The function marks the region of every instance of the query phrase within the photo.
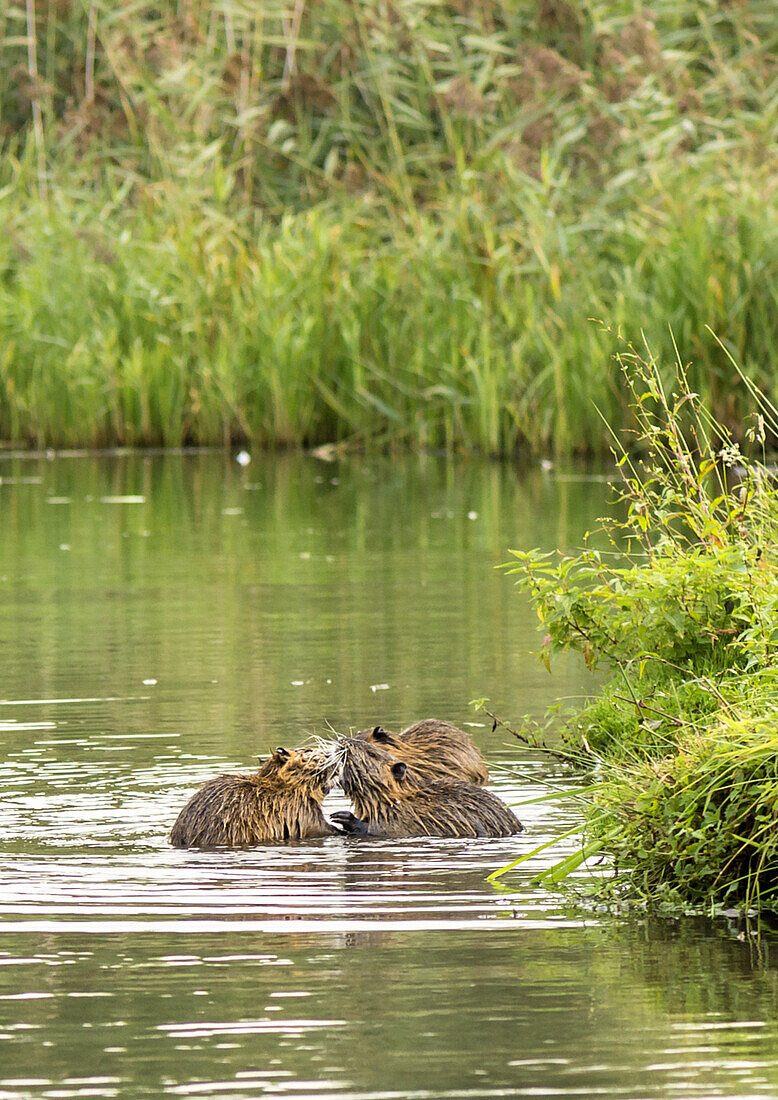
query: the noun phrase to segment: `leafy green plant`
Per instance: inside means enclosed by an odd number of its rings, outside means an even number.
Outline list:
[[[579,649],[589,667],[603,666],[610,672],[601,697],[570,720],[562,738],[580,764],[597,764],[596,780],[587,788],[585,855],[607,852],[618,869],[617,886],[647,899],[660,897],[687,905],[713,902],[778,905],[776,842],[778,755],[775,721],[778,709],[776,570],[778,566],[778,490],[764,455],[765,439],[778,425],[775,407],[743,378],[757,408],[745,436],[754,452],[745,455],[695,391],[680,360],[667,375],[651,355],[630,347],[619,357],[634,419],[626,441],[614,436],[614,455],[622,474],[621,517],[602,523],[609,549],[587,547],[573,556],[515,552],[516,564],[508,568],[530,594],[546,631],[542,656],[547,664],[557,649]],[[581,865],[583,856],[555,869],[558,880]]]
[[[683,905],[709,903],[772,907],[778,905],[778,755],[776,687],[773,682],[767,700],[761,692],[759,715],[750,707],[741,708],[742,717],[731,711],[706,728],[690,729],[678,743],[673,754],[650,760],[619,761],[618,766],[606,766],[592,797],[589,841],[593,851],[605,848],[624,873],[618,889],[652,899]]]

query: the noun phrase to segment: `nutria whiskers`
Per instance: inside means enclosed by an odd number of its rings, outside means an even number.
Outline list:
[[[466,732],[448,723],[434,719],[426,719],[413,724],[397,734],[390,732],[379,726],[357,732],[354,737],[377,744],[396,759],[404,762],[418,775],[429,781],[448,779],[462,780],[481,785],[488,782],[489,775],[485,760]]]
[[[337,812],[331,818],[347,832],[386,837],[415,836],[460,837],[488,837],[514,835],[524,828],[509,808],[490,792],[474,784],[460,781],[440,780],[427,783],[402,761],[394,759],[378,745],[367,740],[340,738],[331,754],[340,769],[340,784],[352,803],[355,812]]]
[[[251,846],[264,842],[322,837],[338,832],[326,821],[320,805],[333,784],[335,768],[328,755],[320,749],[279,749],[254,773],[222,774],[207,781],[191,798],[181,811],[169,836],[172,846],[202,848]]]

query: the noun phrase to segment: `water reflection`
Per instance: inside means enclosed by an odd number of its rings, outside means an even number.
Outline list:
[[[5,536],[0,552],[4,632],[15,659],[7,671],[3,692],[7,699],[143,695],[143,680],[156,679],[152,704],[142,710],[143,723],[173,717],[178,731],[188,722],[197,744],[224,753],[225,742],[242,758],[251,747],[262,752],[282,733],[291,739],[326,722],[364,726],[375,713],[388,723],[437,712],[468,720],[468,699],[485,693],[511,707],[519,701],[539,711],[549,695],[545,672],[529,654],[536,646],[536,628],[508,579],[493,570],[514,546],[568,544],[604,508],[606,495],[600,483],[558,484],[541,471],[522,478],[510,467],[480,462],[456,466],[435,459],[332,464],[272,458],[243,470],[219,455],[185,457],[9,461],[11,468],[39,467],[41,485],[0,484]],[[101,504],[106,496],[144,497],[143,505]],[[571,671],[571,692],[586,682]],[[72,503],[53,506],[46,501],[65,497]]]
[[[575,847],[575,838],[519,867],[497,889],[486,882],[489,872],[576,825],[574,798],[538,801],[552,787],[572,793],[576,780],[484,724],[467,703],[486,694],[503,715],[540,714],[555,697],[591,691],[591,680],[574,662],[562,662],[553,681],[531,655],[538,637],[527,607],[497,566],[512,547],[572,545],[608,506],[607,485],[596,472],[521,470],[485,462],[451,464],[434,458],[323,463],[299,458],[256,459],[244,469],[219,454],[0,459],[0,634],[3,640],[0,799],[0,1097],[124,1096],[328,1096],[332,1098],[554,1096],[758,1096],[778,1093],[775,1047],[777,976],[769,937],[756,944],[743,928],[697,921],[660,924],[581,915],[533,884],[533,873]],[[168,847],[166,833],[192,789],[219,770],[250,767],[252,755],[332,728],[396,727],[431,714],[466,726],[489,759],[497,789],[528,827],[522,836],[492,840],[363,841],[338,838],[235,852],[182,852]]]
[[[47,1088],[116,1087],[121,1095],[268,1095],[352,1097],[552,1095],[629,1097],[774,1095],[778,1080],[773,973],[752,973],[743,986],[743,1006],[752,1013],[738,1020],[678,1003],[658,1011],[657,995],[673,995],[669,966],[644,971],[634,929],[604,931],[598,928],[535,930],[516,926],[506,935],[404,931],[270,935],[244,933],[167,936],[22,937],[29,953],[0,954],[0,1013],[16,1022],[0,1028],[5,1057],[0,1084],[6,1095],[47,1095]],[[738,943],[712,939],[720,982],[733,982],[739,968]],[[685,941],[693,956],[683,962],[687,985],[706,974],[694,957],[697,931]],[[666,929],[653,928],[650,937],[658,950],[673,943]],[[6,993],[9,986],[26,990],[22,998]]]

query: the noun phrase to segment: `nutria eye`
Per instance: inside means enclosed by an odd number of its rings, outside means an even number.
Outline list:
[[[397,762],[392,765],[391,771],[396,780],[401,781],[405,776],[407,769],[407,765],[403,762]]]
[[[289,759],[291,753],[286,748],[282,747],[277,747],[275,751],[275,755],[279,760],[283,762]]]
[[[375,726],[372,731],[372,736],[375,741],[384,742],[389,741],[389,734],[381,726]]]

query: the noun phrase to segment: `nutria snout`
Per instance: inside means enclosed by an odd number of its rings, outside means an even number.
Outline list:
[[[394,837],[417,836],[460,837],[491,837],[514,835],[524,828],[509,808],[492,793],[474,784],[460,780],[445,779],[428,782],[403,761],[395,759],[378,744],[363,738],[340,738],[333,751],[333,759],[338,761],[341,787],[353,805],[354,813],[338,812],[332,819],[347,832],[362,835]]]
[[[181,811],[170,833],[170,841],[173,846],[185,848],[246,847],[269,841],[282,841],[329,836],[339,831],[324,818],[320,804],[334,783],[337,767],[330,753],[321,747],[289,750],[279,747],[255,773],[221,774],[207,781],[190,799]]]
[[[418,775],[429,781],[448,779],[463,780],[480,785],[488,782],[489,775],[485,760],[466,732],[449,723],[435,719],[426,719],[415,723],[396,734],[388,731],[379,725],[357,732],[355,737],[378,745],[396,759],[404,762]]]

